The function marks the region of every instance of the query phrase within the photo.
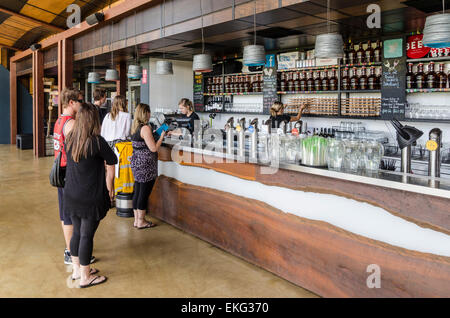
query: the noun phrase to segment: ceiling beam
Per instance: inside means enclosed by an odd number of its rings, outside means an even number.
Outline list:
[[[16,17],[21,18],[30,22],[38,24],[44,27],[49,30],[56,32],[61,32],[66,30],[64,29],[53,25],[25,15],[0,7],[0,12],[2,12],[10,15]]]
[[[4,48],[16,51],[19,51],[19,49],[17,49],[17,48],[6,45],[0,43],[0,48]]]

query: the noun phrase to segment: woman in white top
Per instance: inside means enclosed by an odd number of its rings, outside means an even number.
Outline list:
[[[128,112],[127,105],[127,101],[125,97],[121,95],[117,95],[114,99],[112,107],[111,112],[106,115],[102,124],[101,131],[101,135],[108,143],[113,150],[116,143],[129,139],[130,135],[132,121],[131,116]]]

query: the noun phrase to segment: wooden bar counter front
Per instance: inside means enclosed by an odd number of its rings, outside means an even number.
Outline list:
[[[159,152],[159,175],[149,201],[149,210],[151,215],[269,271],[317,294],[326,297],[450,297],[450,198],[362,183],[283,169],[267,175],[261,166],[255,164],[215,162],[222,159],[204,155],[197,159],[198,154],[182,151],[183,161],[172,161],[172,148],[165,146]]]

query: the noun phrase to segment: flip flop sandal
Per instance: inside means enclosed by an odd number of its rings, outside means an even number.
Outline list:
[[[97,283],[95,283],[93,282],[101,277],[102,276],[97,276],[93,279],[92,279],[90,283],[86,285],[80,285],[80,288],[88,288],[94,286],[99,285],[107,281],[107,277],[106,276],[104,280]]]
[[[151,222],[146,225],[142,227],[137,227],[137,229],[142,230],[140,229],[145,229],[152,228],[156,226],[156,224],[152,222]]]
[[[93,275],[98,273],[99,271],[98,269],[92,268],[90,270],[90,275]],[[72,276],[72,281],[73,281],[77,280],[81,278],[81,275],[80,277],[74,278]]]

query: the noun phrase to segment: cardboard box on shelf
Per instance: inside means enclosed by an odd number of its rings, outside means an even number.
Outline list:
[[[338,63],[338,58],[330,58],[326,59],[322,58],[316,58],[316,66],[322,66],[333,65],[337,65]]]
[[[278,54],[277,59],[278,65],[278,69],[286,69],[295,68],[296,66],[296,62],[300,57],[300,52],[296,51],[295,52],[291,52]]]

